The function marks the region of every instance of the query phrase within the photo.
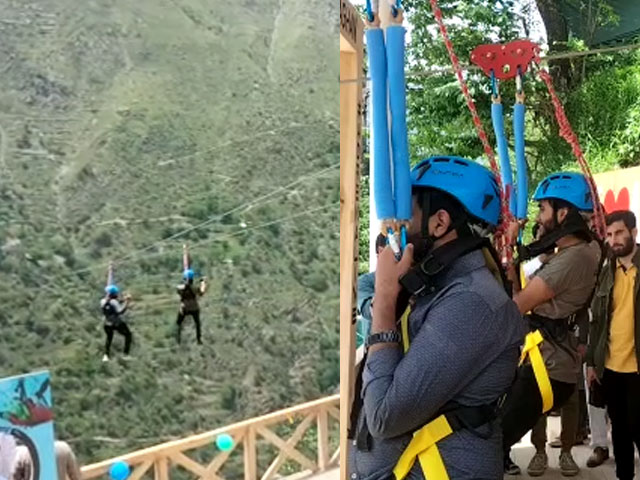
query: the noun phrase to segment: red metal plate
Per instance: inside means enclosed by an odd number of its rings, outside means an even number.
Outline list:
[[[540,46],[528,40],[519,40],[506,44],[491,44],[481,45],[475,48],[471,53],[471,62],[478,66],[489,76],[493,69],[496,78],[501,80],[515,78],[517,71],[517,67],[520,67],[521,73],[525,73],[532,61],[539,63]]]

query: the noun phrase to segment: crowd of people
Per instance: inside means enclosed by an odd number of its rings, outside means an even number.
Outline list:
[[[494,479],[521,473],[521,467],[512,461],[510,449],[530,431],[535,452],[526,469],[530,476],[543,476],[548,469],[546,416],[560,414],[562,433],[550,446],[560,448],[558,465],[563,476],[575,476],[581,471],[571,452],[590,435],[592,452],[585,466],[595,469],[609,459],[609,424],[617,479],[634,479],[635,446],[640,452],[640,310],[634,307],[640,291],[636,218],[631,211],[608,212],[604,242],[594,232],[594,201],[584,175],[564,171],[546,177],[532,195],[539,208],[530,245],[518,244],[525,222],[511,222],[504,235],[518,255],[506,270],[489,240],[501,221],[499,188],[490,170],[466,159],[445,156],[426,159],[412,170],[413,217],[408,227],[409,242],[400,259],[385,243],[384,234],[377,239],[377,270],[359,279],[358,308],[364,322],[365,354],[359,368],[349,430],[349,479]]]

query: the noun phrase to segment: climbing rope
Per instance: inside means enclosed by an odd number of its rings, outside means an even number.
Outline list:
[[[499,187],[501,204],[502,218],[502,222],[495,234],[494,239],[497,249],[502,253],[504,263],[511,263],[512,259],[512,250],[507,244],[504,233],[505,226],[511,221],[512,217],[509,207],[509,202],[503,186],[500,171],[497,164],[494,153],[487,136],[463,75],[461,66],[450,39],[445,25],[443,19],[442,13],[438,5],[437,0],[430,0],[433,12],[440,31],[442,35],[455,73],[472,116],[473,122],[485,153],[489,159],[490,167],[494,174]]]
[[[545,69],[540,69],[538,73],[546,86],[554,106],[555,116],[559,126],[559,132],[562,137],[571,147],[572,151],[578,162],[587,180],[594,205],[595,225],[598,236],[602,239],[606,237],[606,225],[604,215],[597,191],[597,187],[589,167],[585,159],[578,140],[567,118],[563,107],[555,91],[550,74]]]

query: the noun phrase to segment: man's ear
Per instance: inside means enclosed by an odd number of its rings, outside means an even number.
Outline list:
[[[437,238],[441,237],[447,233],[452,222],[451,217],[447,211],[443,209],[439,209],[432,217],[435,221],[434,226],[434,230],[432,235]]]
[[[564,207],[557,209],[556,213],[558,222],[558,223],[562,223],[568,215],[569,209],[565,207]]]

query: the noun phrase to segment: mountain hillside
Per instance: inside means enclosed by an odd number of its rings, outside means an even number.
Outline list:
[[[57,436],[70,441],[84,463],[223,425],[333,392],[338,383],[338,287],[339,189],[337,5],[332,1],[272,0],[228,2],[217,0],[0,0],[0,303],[0,377],[42,369],[51,370]],[[128,317],[134,335],[133,362],[121,360],[122,339],[116,335],[111,363],[101,363],[104,336],[99,305],[109,261],[115,261],[115,280],[135,300]],[[181,279],[183,242],[189,242],[196,275],[209,277],[209,290],[202,303],[204,346],[196,345],[193,324],[187,320],[181,346],[175,345],[176,286]]]

